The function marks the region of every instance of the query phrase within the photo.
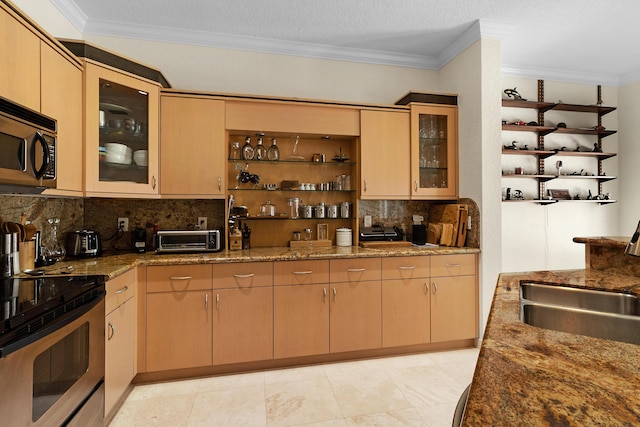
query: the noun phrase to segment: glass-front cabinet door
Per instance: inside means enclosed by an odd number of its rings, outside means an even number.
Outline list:
[[[145,80],[91,63],[87,63],[85,75],[85,95],[86,99],[85,124],[86,143],[85,162],[85,187],[87,194],[109,193],[123,196],[158,195],[158,143],[159,87]]]
[[[423,105],[411,104],[411,173],[412,177],[411,188],[412,199],[428,199],[441,200],[456,199],[458,195],[458,175],[457,166],[458,162],[457,143],[457,106]]]

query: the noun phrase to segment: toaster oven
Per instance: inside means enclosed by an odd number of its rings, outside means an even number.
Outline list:
[[[169,252],[217,252],[222,250],[221,234],[220,230],[159,230],[157,233],[156,252],[164,253]]]

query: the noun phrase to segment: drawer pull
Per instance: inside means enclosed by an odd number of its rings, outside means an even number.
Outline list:
[[[411,270],[415,269],[415,266],[399,266],[398,269],[401,270]]]
[[[459,267],[462,265],[460,264],[446,264],[447,269],[448,268],[453,267]]]
[[[188,280],[192,279],[192,276],[172,276],[171,275],[170,280]]]
[[[349,273],[356,272],[363,272],[367,269],[363,268],[350,268],[346,270],[348,271],[346,272],[351,272]]]
[[[115,294],[119,294],[127,291],[128,290],[128,286],[124,286],[124,287],[116,291]]]
[[[232,275],[236,278],[250,278],[255,276],[254,272],[249,274],[234,274]]]
[[[112,323],[109,322],[108,324],[109,328],[108,340],[111,340],[113,337],[115,333],[115,328]]]
[[[303,275],[312,274],[312,271],[310,270],[306,271],[296,271],[292,272],[292,274],[299,275]]]

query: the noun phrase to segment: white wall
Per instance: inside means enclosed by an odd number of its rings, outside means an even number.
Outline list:
[[[500,153],[495,144],[500,135],[501,41],[492,39],[482,39],[465,50],[440,70],[442,90],[459,93],[459,136],[460,196],[474,199],[478,204],[481,215],[481,222],[476,218],[471,218],[472,226],[480,227],[481,238],[480,273],[480,298],[481,334],[484,329],[492,300],[498,275],[501,270],[501,230],[500,191]]]
[[[585,264],[584,245],[575,243],[571,240],[577,236],[610,236],[619,235],[618,218],[622,203],[604,205],[582,202],[562,202],[551,205],[512,202],[502,204],[502,266],[504,272],[583,268]],[[597,86],[550,81],[544,81],[544,100],[548,102],[562,102],[588,105],[597,103]],[[569,127],[589,127],[597,124],[597,114],[550,112],[545,113],[545,125],[554,126],[563,120]],[[596,139],[592,136],[551,134],[545,137],[545,148],[550,149],[564,147],[568,150],[573,150],[579,145],[585,149],[592,149]],[[568,189],[572,196],[577,193],[585,199],[590,188],[593,196],[597,194],[596,180],[555,179],[547,182],[547,188]],[[504,89],[516,87],[521,95],[530,100],[537,100],[537,80],[503,76],[502,83]],[[519,156],[503,155],[502,169],[512,173],[515,166],[524,166],[526,172],[537,170],[536,159]],[[596,160],[589,158],[566,158],[562,159],[565,172],[585,170],[597,173]],[[538,188],[535,180],[504,178],[501,186],[521,190],[529,197],[537,195]],[[502,132],[501,145],[510,145],[514,139],[520,145],[527,143],[532,147],[536,146],[537,138],[534,133],[520,132]],[[533,110],[511,108],[503,110],[502,119],[507,120],[537,121],[537,113]],[[618,107],[618,88],[602,87],[602,97],[604,105]],[[619,156],[603,161],[603,171],[608,175],[620,177]],[[620,191],[621,179],[604,183],[604,192],[610,192],[613,198],[623,200],[627,199]],[[617,153],[619,149],[618,138],[616,134],[602,139],[603,151]],[[618,110],[603,117],[603,127],[619,131]],[[558,158],[552,157],[545,160],[545,173],[556,174],[555,164]]]
[[[640,180],[640,126],[638,126],[640,115],[640,81],[619,88],[619,143],[620,147],[619,156],[620,171],[624,178],[619,182],[620,200],[620,218],[619,235],[624,236],[631,236],[640,219],[640,192],[639,188]]]
[[[40,25],[45,31],[58,38],[65,38],[78,39],[82,38],[82,33],[74,26],[60,13],[58,9],[51,4],[50,0],[12,0],[12,3],[24,12],[34,21]]]

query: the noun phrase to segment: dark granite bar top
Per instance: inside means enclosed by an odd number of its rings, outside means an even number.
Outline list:
[[[70,265],[74,267],[74,274],[105,275],[112,279],[139,265],[166,265],[270,261],[281,261],[311,259],[327,259],[424,255],[440,255],[474,253],[480,253],[478,248],[436,247],[420,247],[416,246],[404,247],[363,248],[355,246],[343,247],[334,246],[330,247],[302,248],[293,249],[288,247],[256,248],[248,250],[236,251],[225,251],[214,253],[179,254],[175,253],[159,254],[152,252],[141,254],[130,253],[92,258],[80,258],[76,259],[68,257],[62,261],[44,269],[54,272]]]
[[[623,426],[640,425],[640,346],[632,344],[545,329],[527,325],[519,320],[519,288],[521,279],[605,290],[626,291],[640,296],[640,277],[590,269],[563,271],[549,271],[503,274],[499,277],[472,384],[462,425],[471,426]]]

